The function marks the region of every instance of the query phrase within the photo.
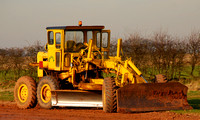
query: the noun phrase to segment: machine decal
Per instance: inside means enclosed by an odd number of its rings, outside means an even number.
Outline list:
[[[50,56],[49,59],[49,63],[51,60],[52,58],[53,63],[55,61],[53,56]]]

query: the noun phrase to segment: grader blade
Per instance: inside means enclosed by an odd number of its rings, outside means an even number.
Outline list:
[[[117,111],[120,112],[139,112],[152,111],[171,110],[191,109],[193,108],[188,104],[187,99],[187,90],[188,88],[180,83],[176,82],[170,82],[168,83],[148,83],[136,84],[128,85],[117,90]]]
[[[51,91],[51,94],[52,106],[58,106],[75,107],[103,107],[102,102],[102,93],[98,91],[97,92],[93,92],[77,90],[54,90],[56,91]]]

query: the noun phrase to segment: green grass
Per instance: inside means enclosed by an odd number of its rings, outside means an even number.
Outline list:
[[[192,106],[195,111],[195,109],[199,110],[200,113],[200,91],[190,91],[188,94],[188,103]]]
[[[0,92],[0,100],[3,101],[14,101],[14,93],[10,91],[2,91],[4,92]]]
[[[19,70],[21,71],[13,70],[4,71],[6,70],[0,70],[0,88],[6,89],[13,88],[15,84],[15,83],[19,77],[20,78],[22,76],[29,76],[33,77],[34,80],[38,81],[37,73],[36,69],[31,69],[27,70]]]
[[[14,88],[15,83],[19,77],[27,75],[28,76],[30,76],[37,81],[38,81],[36,69],[34,68],[29,68],[31,69],[23,70],[7,70],[9,71],[4,70],[0,70],[0,100],[3,101],[12,101],[14,100],[13,91],[9,90]]]
[[[178,71],[174,71],[175,73],[173,77],[174,78],[170,78],[172,77],[170,76],[172,71],[171,72],[171,68],[168,69],[168,71],[164,70],[162,72],[157,70],[158,69],[154,69],[150,67],[146,67],[148,68],[143,69],[145,68],[141,68],[141,69],[139,68],[143,74],[144,76],[147,80],[152,80],[150,79],[154,78],[154,75],[159,74],[163,74],[167,75],[167,74],[167,72],[169,76],[167,76],[169,80],[170,79],[171,80],[172,79],[176,79],[177,81],[179,77],[179,73]],[[180,79],[185,80],[187,83],[192,81],[195,78],[200,78],[200,65],[197,65],[194,70],[193,73],[193,77],[191,74],[192,67],[189,65],[185,65],[181,70],[180,75]]]

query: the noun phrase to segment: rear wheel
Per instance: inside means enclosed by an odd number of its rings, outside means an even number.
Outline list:
[[[39,82],[37,89],[37,97],[39,105],[43,108],[47,108],[48,109],[52,108],[51,101],[51,92],[52,90],[56,90],[59,89],[59,84],[58,82],[54,77],[50,76],[44,76]]]
[[[35,106],[37,102],[36,95],[36,84],[35,80],[32,80],[34,79],[28,76],[22,76],[24,77],[20,77],[17,81],[15,85],[14,92],[14,96],[16,103],[18,107],[24,109],[36,107]]]
[[[114,78],[105,78],[103,83],[102,92],[103,107],[103,111],[107,113],[109,113],[116,112],[117,110],[117,102],[116,91],[117,89]]]
[[[166,76],[162,74],[157,74],[159,75],[155,75],[155,83],[167,83],[168,81]]]

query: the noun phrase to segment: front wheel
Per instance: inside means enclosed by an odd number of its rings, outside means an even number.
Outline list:
[[[34,78],[27,76],[22,76],[24,77],[20,77],[17,81],[15,85],[14,92],[14,96],[16,103],[18,107],[24,109],[36,107],[35,106],[37,102],[36,95],[36,84],[35,80],[32,79]]]
[[[44,76],[39,82],[37,89],[37,96],[38,102],[40,106],[40,107],[49,109],[52,108],[51,101],[51,91],[54,90],[58,90],[59,88],[59,84],[58,82],[54,77],[50,76]]]
[[[116,91],[117,89],[114,78],[105,78],[103,83],[102,92],[103,107],[103,111],[107,113],[112,113],[117,111],[117,102]]]

